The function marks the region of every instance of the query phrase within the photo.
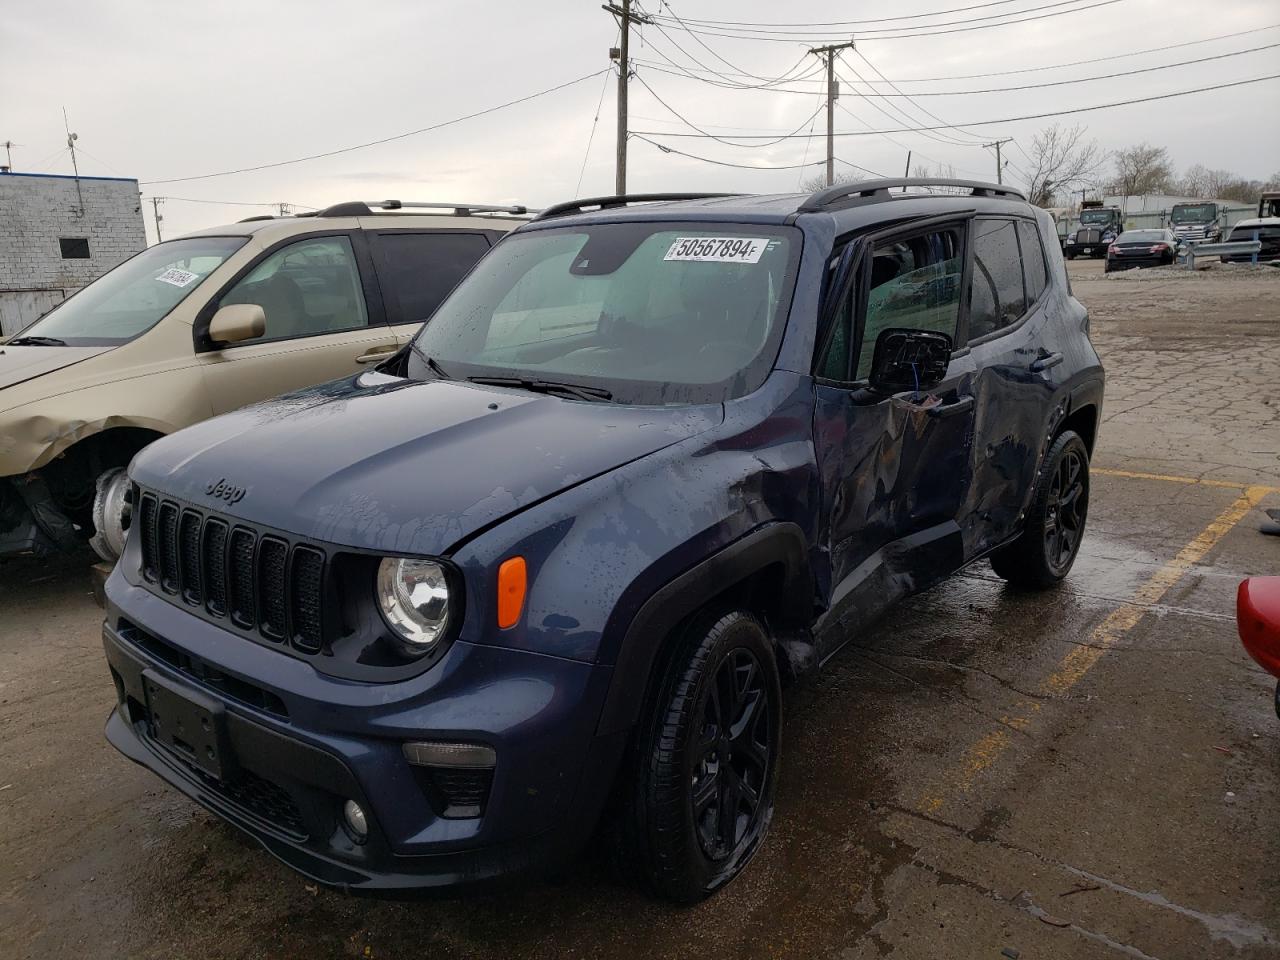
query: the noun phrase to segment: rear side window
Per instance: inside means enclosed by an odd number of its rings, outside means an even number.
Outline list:
[[[377,236],[378,266],[379,277],[393,323],[420,323],[429,317],[453,288],[490,247],[487,238],[476,234],[452,233],[385,233]]]
[[[1019,220],[1018,227],[1028,303],[1034,303],[1042,294],[1047,284],[1046,261],[1036,225],[1030,221]]]
[[[974,245],[972,279],[969,300],[969,336],[971,340],[982,338],[1016,323],[1025,311],[1027,302],[1020,259],[1016,221],[1008,219],[983,219],[974,221]]]

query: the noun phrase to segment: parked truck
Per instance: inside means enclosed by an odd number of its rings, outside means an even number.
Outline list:
[[[1175,204],[1172,208],[1170,218],[1170,227],[1181,244],[1194,241],[1219,242],[1223,237],[1226,213],[1224,205],[1207,201]]]
[[[1120,208],[1103,206],[1102,201],[1086,201],[1082,203],[1079,228],[1067,235],[1064,252],[1067,259],[1073,259],[1077,256],[1100,258],[1104,257],[1111,242],[1123,231],[1123,217]]]

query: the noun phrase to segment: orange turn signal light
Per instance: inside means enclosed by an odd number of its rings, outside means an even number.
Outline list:
[[[527,571],[525,559],[519,556],[506,559],[499,567],[498,574],[497,618],[499,628],[506,629],[512,627],[518,622],[522,613],[527,587]]]

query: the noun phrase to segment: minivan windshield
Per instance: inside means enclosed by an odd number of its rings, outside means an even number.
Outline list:
[[[794,287],[801,237],[794,227],[698,223],[618,222],[518,232],[502,240],[448,297],[416,337],[407,370],[410,377],[515,378],[591,388],[603,399],[644,404],[719,402],[752,391],[765,381],[776,355]]]
[[[200,286],[203,280],[248,240],[242,237],[203,237],[174,240],[154,245],[114,268],[56,307],[33,325],[22,331],[21,337],[74,346],[109,346],[127,342],[150,329]]]

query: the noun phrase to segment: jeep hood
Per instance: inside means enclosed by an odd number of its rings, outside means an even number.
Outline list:
[[[76,347],[5,345],[0,343],[0,390],[64,368],[114,349],[114,346]]]
[[[441,555],[486,526],[565,489],[703,431],[722,421],[723,407],[636,407],[581,401],[449,381],[406,381],[368,374],[297,393],[201,423],[150,445],[135,460],[130,473],[137,484],[221,513],[320,541],[389,553]]]

